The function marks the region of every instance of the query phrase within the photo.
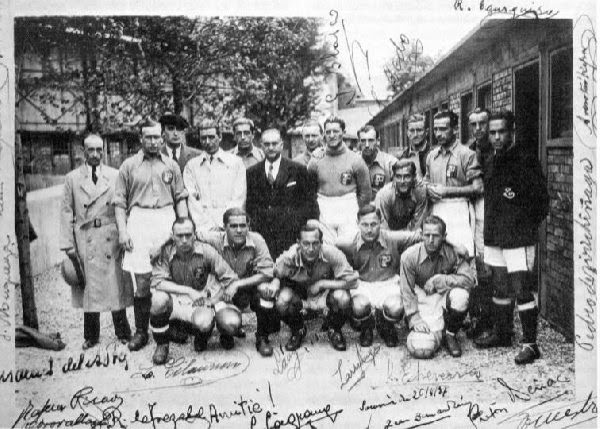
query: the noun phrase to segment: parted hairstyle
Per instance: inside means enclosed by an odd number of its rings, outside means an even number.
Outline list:
[[[450,120],[449,126],[453,128],[457,127],[458,125],[458,118],[457,114],[450,110],[442,110],[434,115],[434,120],[439,119],[449,118]]]
[[[469,117],[474,114],[486,113],[487,115],[488,120],[490,119],[491,113],[489,109],[485,108],[477,107],[469,112],[467,116],[467,118],[471,118]]]
[[[238,207],[234,207],[228,209],[224,212],[222,220],[223,220],[223,224],[224,226],[228,225],[230,218],[234,216],[245,216],[247,223],[250,224],[250,220],[248,215],[244,209]]]
[[[319,227],[315,225],[311,225],[307,223],[307,224],[303,225],[299,231],[298,235],[298,239],[300,240],[303,232],[311,232],[318,231],[320,243],[321,242],[323,241],[323,233]]]
[[[236,127],[240,125],[246,125],[246,124],[250,126],[250,131],[253,132],[255,131],[255,127],[254,123],[251,119],[244,117],[240,117],[236,119],[235,119],[232,125],[232,128],[235,134]]]
[[[424,124],[424,128],[428,128],[427,120],[425,116],[421,114],[417,113],[409,116],[407,123],[407,124],[417,122],[423,122]]]
[[[311,126],[316,126],[319,128],[320,134],[323,134],[323,127],[318,121],[314,120],[309,120],[305,122],[304,122],[302,126],[302,134],[304,130],[304,128]]]
[[[160,123],[149,117],[145,117],[138,125],[138,126],[140,134],[141,134],[143,128],[148,128],[161,127]]]
[[[219,124],[215,121],[211,119],[205,119],[203,120],[202,120],[198,128],[199,130],[214,129],[219,136],[221,135],[220,130]]]
[[[335,116],[330,116],[332,117],[327,118],[324,123],[324,128],[326,128],[327,124],[331,123],[335,123],[339,124],[342,131],[345,131],[346,127],[346,124],[344,120],[340,118]]]
[[[423,221],[423,226],[427,224],[432,225],[436,225],[441,226],[441,234],[445,236],[446,230],[446,223],[439,217],[435,215],[428,215]]]
[[[489,117],[489,121],[496,120],[505,120],[507,128],[512,131],[514,127],[515,117],[514,119],[514,114],[509,110],[502,110],[492,113]]]
[[[172,226],[172,231],[173,231],[175,226],[178,225],[182,225],[188,222],[192,224],[194,233],[196,231],[196,227],[195,223],[191,217],[177,217],[173,223]]]

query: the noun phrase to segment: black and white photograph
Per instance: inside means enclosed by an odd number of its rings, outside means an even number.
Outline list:
[[[596,167],[596,19],[594,2],[476,0],[300,2],[283,6],[272,2],[98,2],[0,0],[0,213],[1,221],[0,392],[3,396],[0,427],[29,428],[414,428],[597,428]]]

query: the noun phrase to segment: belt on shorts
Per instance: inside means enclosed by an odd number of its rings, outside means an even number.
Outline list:
[[[87,220],[83,222],[79,225],[80,229],[84,229],[88,227],[101,228],[99,227],[106,226],[111,224],[115,224],[116,222],[114,218],[103,216],[105,217],[99,217],[92,219]]]

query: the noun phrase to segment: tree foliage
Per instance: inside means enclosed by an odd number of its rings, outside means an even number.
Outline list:
[[[135,122],[142,116],[149,114],[156,116],[166,111],[182,112],[193,121],[208,116],[225,121],[235,113],[244,113],[253,118],[261,127],[274,126],[287,129],[308,116],[316,103],[316,91],[325,72],[327,49],[319,35],[319,20],[296,18],[141,17],[58,17],[18,18],[15,22],[15,37],[18,98],[29,100],[43,112],[48,106],[66,112],[74,105],[84,106],[83,110],[88,130],[104,131]],[[46,114],[47,122],[56,121]],[[41,72],[32,70],[41,66]]]
[[[428,72],[434,66],[434,60],[423,53],[423,47],[419,39],[412,41],[402,35],[399,42],[392,41],[395,48],[395,55],[384,65],[384,72],[388,81],[388,89],[395,94],[401,93],[407,89]]]

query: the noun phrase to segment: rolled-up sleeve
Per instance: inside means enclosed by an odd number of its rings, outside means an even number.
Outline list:
[[[266,242],[261,238],[255,238],[255,246],[256,252],[255,257],[253,263],[255,273],[259,273],[264,275],[271,279],[273,278],[274,274],[274,264],[269,252]]]
[[[212,271],[219,285],[223,288],[228,287],[233,281],[238,279],[238,277],[233,270],[225,260],[219,254],[215,249],[208,245],[205,245],[204,250],[203,248],[204,255],[210,263]]]
[[[171,276],[169,266],[169,260],[167,248],[163,246],[158,257],[152,261],[151,288],[155,289],[159,286],[165,281],[171,281]]]
[[[472,151],[465,155],[464,165],[465,171],[466,180],[470,183],[474,180],[481,177],[482,173],[480,164],[477,158],[476,152]]]

